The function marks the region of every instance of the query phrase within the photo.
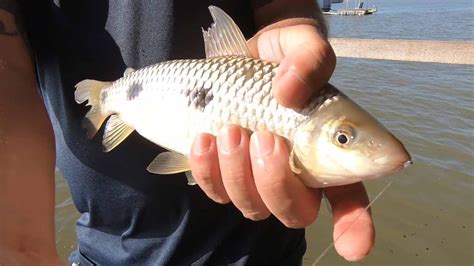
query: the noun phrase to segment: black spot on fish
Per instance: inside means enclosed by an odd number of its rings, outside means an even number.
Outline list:
[[[185,88],[183,91],[183,93],[185,96],[189,96],[190,92],[190,89],[189,88]]]
[[[198,92],[198,90],[192,90],[189,95],[189,98],[192,103],[195,99]]]
[[[186,97],[187,95],[188,97],[188,105],[195,108],[202,110],[213,100],[213,96],[212,89],[208,89],[201,87],[200,88],[196,88],[189,90],[185,90],[183,91]]]
[[[205,102],[206,92],[203,90],[202,90],[198,92],[196,96],[196,103],[199,107],[203,107],[205,106]]]
[[[134,83],[128,88],[127,93],[127,100],[132,100],[136,98],[143,90],[143,88],[142,84]]]
[[[213,95],[212,91],[208,91],[204,100],[205,101],[205,105],[208,105],[213,99]]]

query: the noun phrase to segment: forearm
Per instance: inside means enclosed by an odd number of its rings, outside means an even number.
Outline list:
[[[14,14],[11,8],[11,1],[0,0],[0,264],[21,264],[36,261],[37,263],[54,261],[56,257],[54,234],[54,166],[55,162],[54,147],[54,138],[48,117],[36,88],[36,82],[31,60],[19,31]]]
[[[318,28],[321,33],[327,38],[327,29],[325,21],[317,2],[313,0],[252,0],[253,5],[255,21],[258,27],[261,28],[271,25],[270,28],[289,26],[299,24],[308,24],[313,25]]]

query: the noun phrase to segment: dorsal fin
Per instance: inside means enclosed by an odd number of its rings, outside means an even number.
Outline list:
[[[247,46],[246,41],[242,33],[230,16],[226,14],[223,10],[215,6],[209,6],[209,9],[214,22],[206,32],[203,28],[203,36],[205,44],[206,58],[221,56],[240,55],[248,57],[252,57]]]

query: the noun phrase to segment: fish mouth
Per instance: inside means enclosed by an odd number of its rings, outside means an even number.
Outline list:
[[[405,168],[413,164],[412,160],[408,160],[404,162],[403,167],[404,168]]]
[[[399,164],[398,165],[392,172],[391,170],[391,174],[392,174],[396,173],[408,167],[413,164],[413,161],[411,159],[407,159],[409,160],[406,160]]]
[[[401,158],[396,159],[392,158],[389,156],[382,156],[374,159],[373,162],[381,167],[386,170],[380,171],[383,172],[378,175],[382,176],[391,175],[400,171],[408,167],[414,163],[411,159],[411,158],[407,153],[407,156],[401,156]]]
[[[407,160],[401,164],[400,165],[397,169],[396,171],[399,171],[408,167],[413,164],[413,162],[410,158],[409,160]]]
[[[401,145],[394,145],[388,149],[389,153],[384,154],[381,156],[377,157],[372,160],[374,164],[378,165],[383,168],[385,168],[388,173],[392,174],[404,169],[413,164],[411,156],[407,150]]]

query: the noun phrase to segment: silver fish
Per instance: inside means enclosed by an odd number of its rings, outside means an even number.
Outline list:
[[[307,186],[322,187],[347,184],[392,174],[410,163],[410,156],[401,143],[385,128],[369,114],[329,83],[300,110],[294,110],[281,106],[271,94],[272,81],[278,70],[278,65],[251,57],[244,38],[238,27],[226,13],[217,7],[211,6],[210,10],[214,22],[208,30],[203,32],[207,59],[179,60],[163,62],[137,70],[127,69],[123,77],[114,82],[105,82],[86,80],[79,82],[76,86],[75,98],[77,103],[87,102],[91,107],[84,121],[90,139],[95,135],[105,120],[110,117],[106,124],[103,139],[104,151],[111,151],[135,130],[143,137],[171,151],[159,154],[147,169],[152,173],[163,174],[189,172],[188,157],[194,137],[199,133],[206,132],[216,135],[222,126],[229,123],[237,124],[252,131],[268,130],[286,138],[292,150],[289,160],[291,168]]]

